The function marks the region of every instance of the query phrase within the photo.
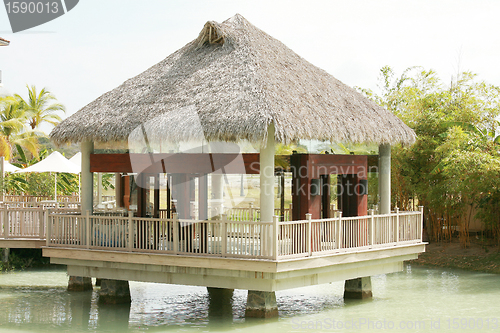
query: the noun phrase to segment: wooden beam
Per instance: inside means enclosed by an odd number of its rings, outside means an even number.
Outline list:
[[[108,173],[115,172],[130,173],[144,170],[150,173],[184,173],[205,173],[210,173],[223,167],[225,173],[234,174],[240,174],[242,169],[241,161],[233,162],[241,155],[246,174],[259,174],[260,169],[258,153],[244,153],[242,154],[91,154],[90,158],[91,164],[91,172],[104,172]],[[352,167],[357,167],[364,164],[363,159],[368,159],[368,167],[370,172],[376,172],[378,165],[378,155],[344,155],[322,154],[294,154],[297,155],[307,155],[311,156],[311,165],[317,169],[328,165],[332,170],[328,171],[329,174],[337,173],[338,174],[357,173]],[[282,156],[279,158],[289,161],[292,156]]]
[[[117,172],[130,173],[135,172],[155,174],[158,173],[179,173],[206,174],[223,170],[224,173],[233,174],[260,174],[259,153],[246,153],[244,154],[91,154],[90,158],[91,168],[91,172],[107,172],[105,173]]]

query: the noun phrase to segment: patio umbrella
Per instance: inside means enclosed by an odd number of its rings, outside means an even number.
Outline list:
[[[4,157],[0,157],[0,163],[2,164],[1,168],[2,172],[1,177],[2,175],[1,182],[2,188],[0,192],[1,192],[1,200],[4,201],[4,190],[3,186],[4,178],[4,173],[7,172],[13,172],[21,169],[11,164],[7,161],[5,161]]]
[[[3,163],[3,171],[6,172],[14,172],[21,169],[11,164],[7,161],[4,160]]]
[[[82,159],[81,152],[77,152],[75,155],[68,160],[76,165],[81,169],[81,161]],[[80,201],[81,193],[80,176],[80,172],[78,175],[79,179],[78,178],[79,192],[79,199]]]
[[[81,156],[81,152],[79,152],[74,155],[74,156],[69,159],[69,161],[77,165],[79,169],[80,167],[81,169],[81,162],[82,158]]]
[[[51,172],[55,173],[55,181],[54,200],[57,200],[57,173],[63,172],[64,173],[70,173],[77,174],[81,172],[81,168],[67,159],[61,154],[59,152],[55,151],[46,158],[39,162],[24,169],[16,171],[16,173],[39,172],[37,173],[46,172]]]

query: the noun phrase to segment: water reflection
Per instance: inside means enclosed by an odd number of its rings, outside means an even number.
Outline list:
[[[100,332],[112,331],[121,332],[125,332],[129,331],[129,321],[131,304],[106,304],[98,303],[98,309],[97,330]]]
[[[98,304],[98,289],[88,292],[66,292],[67,278],[64,272],[43,273],[31,272],[16,273],[18,278],[0,273],[0,331],[11,329],[35,332],[131,332],[148,330],[153,332],[172,331],[224,331],[235,329],[243,332],[308,331],[297,328],[297,323],[322,322],[329,320],[349,321],[363,318],[392,320],[397,323],[402,320],[421,320],[427,322],[440,318],[442,327],[446,324],[446,319],[464,317],[497,318],[500,301],[500,279],[495,275],[413,267],[400,273],[373,277],[372,282],[374,297],[372,301],[343,302],[343,282],[278,292],[276,296],[281,318],[274,320],[245,320],[244,316],[247,291],[235,290],[233,295],[209,295],[207,288],[130,282],[132,301],[130,306]],[[14,281],[31,281],[32,286],[13,286]]]
[[[70,292],[68,301],[70,305],[70,324],[72,328],[79,329],[87,329],[89,325],[93,291],[87,291],[85,292]]]

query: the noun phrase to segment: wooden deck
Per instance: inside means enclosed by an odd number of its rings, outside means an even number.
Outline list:
[[[207,286],[216,287],[272,291],[398,271],[402,269],[403,261],[414,259],[426,249],[422,239],[422,212],[395,212],[383,215],[378,214],[356,217],[343,217],[339,213],[335,218],[313,220],[309,218],[299,221],[280,221],[276,215],[272,222],[248,221],[230,221],[225,214],[214,220],[192,220],[178,219],[175,213],[171,219],[140,218],[131,216],[80,215],[77,210],[49,210],[42,208],[0,209],[0,247],[43,247],[43,255],[51,258],[52,263],[67,265],[69,275]]]
[[[0,248],[40,248],[46,245],[46,232],[45,227],[48,221],[49,213],[56,214],[80,213],[79,209],[70,204],[65,207],[59,207],[55,208],[54,204],[48,203],[23,202],[19,201],[8,205],[3,204],[0,208]],[[34,207],[30,207],[32,203]]]
[[[336,218],[314,220],[310,219],[299,221],[281,221],[275,216],[273,222],[248,221],[231,221],[223,214],[219,219],[205,220],[196,220],[178,219],[176,214],[170,219],[110,216],[48,214],[46,246],[81,249],[91,249],[124,252],[154,253],[168,255],[185,255],[210,257],[278,260],[302,257],[309,257],[410,244],[422,243],[422,212],[397,212],[380,216],[373,214],[357,217],[342,217],[340,213]]]

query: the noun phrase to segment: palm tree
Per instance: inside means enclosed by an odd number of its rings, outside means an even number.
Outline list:
[[[33,131],[29,130],[25,130],[25,124],[27,120],[26,113],[17,99],[11,96],[9,96],[0,98],[0,156],[4,156],[9,161],[13,155],[13,148],[17,145],[22,147],[31,152],[34,156],[38,156],[38,135]]]
[[[22,108],[24,109],[29,120],[29,125],[33,131],[35,129],[45,122],[56,126],[61,121],[61,117],[56,113],[60,111],[65,113],[65,108],[62,104],[58,103],[55,97],[51,92],[44,88],[37,94],[36,86],[29,87],[27,84],[28,92],[28,101],[24,100],[20,95],[16,94],[15,97],[19,101]]]

